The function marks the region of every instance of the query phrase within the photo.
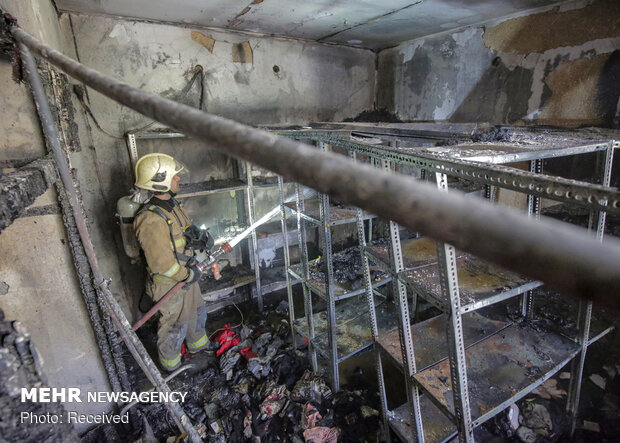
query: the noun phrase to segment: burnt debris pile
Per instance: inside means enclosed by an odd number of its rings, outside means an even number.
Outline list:
[[[66,419],[66,412],[60,403],[48,402],[21,401],[21,389],[43,388],[47,387],[45,376],[41,371],[41,361],[28,334],[22,324],[17,321],[10,322],[4,319],[4,312],[0,310],[0,417],[0,441],[79,441],[76,433]]]
[[[278,441],[303,442],[309,441],[320,442],[374,440],[379,428],[378,400],[375,394],[362,390],[333,393],[324,377],[313,374],[305,350],[295,349],[291,343],[289,324],[282,314],[270,313],[268,321],[256,315],[237,327],[226,325],[211,338],[221,344],[215,354],[201,353],[187,362],[203,369],[188,370],[169,382],[172,391],[188,391],[183,408],[205,441],[216,442],[267,442]],[[137,405],[143,417],[141,428],[136,430],[135,437],[151,436],[161,439],[180,434],[163,404]],[[207,360],[197,364],[199,359]]]

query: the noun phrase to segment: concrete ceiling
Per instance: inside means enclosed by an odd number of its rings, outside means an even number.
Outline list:
[[[129,18],[255,32],[341,44],[378,50],[396,45],[401,42],[469,25],[481,23],[557,3],[557,0],[329,0],[300,1],[296,0],[65,0],[55,0],[60,11],[101,14]]]

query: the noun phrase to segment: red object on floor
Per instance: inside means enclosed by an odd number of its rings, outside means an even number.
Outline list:
[[[181,356],[184,357],[188,351],[188,349],[184,343],[183,342],[181,349]]]
[[[213,336],[212,339],[214,341],[220,342],[220,338],[223,337],[221,336],[231,330],[230,324],[225,324],[218,333]]]
[[[247,360],[249,361],[250,359],[258,357],[258,355],[254,352],[253,352],[251,347],[248,347],[240,350],[240,354]]]
[[[236,332],[231,329],[229,324],[226,324],[223,331],[214,339],[220,342],[220,347],[216,353],[217,358],[229,349],[236,345],[240,342],[240,338]]]

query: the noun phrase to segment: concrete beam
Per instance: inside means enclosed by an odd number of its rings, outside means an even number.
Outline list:
[[[25,166],[14,172],[4,175],[0,177],[0,233],[22,214],[25,209],[33,203],[36,198],[45,192],[48,188],[56,179],[56,171],[51,159],[39,159]]]

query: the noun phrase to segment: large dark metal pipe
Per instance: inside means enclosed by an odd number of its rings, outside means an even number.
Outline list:
[[[154,363],[133,331],[122,311],[109,289],[100,269],[75,187],[73,183],[68,161],[61,147],[58,134],[41,81],[38,74],[35,60],[26,45],[19,43],[21,57],[25,65],[28,78],[46,138],[54,156],[62,183],[70,202],[80,238],[90,265],[96,285],[103,296],[105,305],[128,348],[151,382],[161,392],[171,392],[169,388]],[[178,403],[170,402],[165,404],[172,414],[181,431],[186,431],[192,442],[201,442],[200,437],[187,416]],[[115,389],[121,390],[117,380],[111,381]],[[106,359],[111,359],[108,348]]]
[[[497,207],[483,201],[463,198],[462,194],[453,192],[439,193],[434,186],[407,177],[377,170],[366,165],[355,163],[343,156],[319,151],[309,146],[215,116],[132,87],[89,68],[44,45],[21,29],[14,29],[14,37],[38,54],[92,88],[128,107],[186,134],[199,138],[214,148],[248,161],[329,195],[341,201],[360,207],[436,239],[452,244],[458,248],[545,282],[553,289],[586,298],[620,311],[617,296],[620,292],[620,241],[612,240],[600,245],[580,229],[549,220],[533,221],[514,210]]]

